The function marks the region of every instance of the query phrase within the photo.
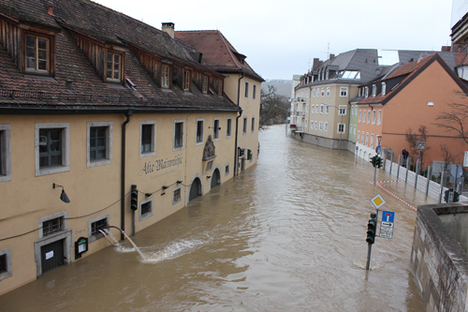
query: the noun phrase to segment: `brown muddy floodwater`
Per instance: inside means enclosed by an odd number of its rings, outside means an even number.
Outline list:
[[[214,189],[208,194],[193,201],[184,209],[132,237],[148,260],[144,263],[127,241],[121,248],[110,247],[71,265],[59,267],[46,273],[35,281],[0,297],[0,311],[359,311],[422,311],[421,298],[410,268],[410,257],[416,212],[372,183],[374,170],[368,162],[355,159],[354,154],[326,149],[299,142],[285,135],[285,126],[273,126],[260,133],[261,152],[257,166],[246,171],[240,176]],[[371,271],[365,272],[367,252],[366,233],[369,214],[375,210],[369,200],[378,193],[388,202],[382,209],[396,212],[394,239],[377,238],[373,247]],[[388,183],[386,187],[413,206],[434,202],[404,184]],[[381,170],[377,173],[377,180],[392,180],[388,173]]]

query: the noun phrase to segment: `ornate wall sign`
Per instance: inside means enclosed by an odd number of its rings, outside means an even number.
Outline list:
[[[205,161],[216,157],[215,152],[215,148],[211,135],[209,135],[203,151],[203,156],[202,160]]]

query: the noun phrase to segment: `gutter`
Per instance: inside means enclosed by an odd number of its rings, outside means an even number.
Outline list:
[[[238,152],[238,125],[239,119],[242,115],[242,109],[241,109],[239,114],[236,119],[235,142],[234,161],[234,177],[237,176],[237,172]],[[237,101],[237,105],[240,109],[240,85],[241,81],[244,77],[244,71],[241,72],[241,77],[239,77],[238,82],[238,88]]]
[[[126,125],[130,122],[130,118],[134,112],[132,110],[128,110],[125,114],[126,118],[122,125],[121,151],[121,201],[120,199],[121,205],[121,223],[120,227],[122,231],[121,232],[121,240],[125,239],[124,235],[125,227],[125,178],[126,160],[125,156],[126,148]]]

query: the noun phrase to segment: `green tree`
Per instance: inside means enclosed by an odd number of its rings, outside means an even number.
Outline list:
[[[261,90],[260,116],[259,127],[261,129],[268,125],[282,123],[286,120],[290,105],[290,104],[286,96],[276,94],[276,89],[274,86],[268,85],[268,91]]]

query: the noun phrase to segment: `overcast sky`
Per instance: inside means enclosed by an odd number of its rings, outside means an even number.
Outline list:
[[[161,30],[161,22],[174,22],[176,30],[220,30],[238,52],[247,56],[247,61],[254,70],[265,79],[292,79],[292,75],[306,73],[314,57],[326,61],[328,53],[337,54],[358,48],[370,48],[396,50],[432,50],[439,51],[443,45],[450,45],[451,22],[452,14],[462,17],[464,13],[452,13],[452,0],[299,0],[294,1],[280,0],[239,0],[235,1],[179,0],[175,1],[121,0],[93,0],[96,2],[149,24]],[[455,0],[457,7],[466,8],[467,0]]]

